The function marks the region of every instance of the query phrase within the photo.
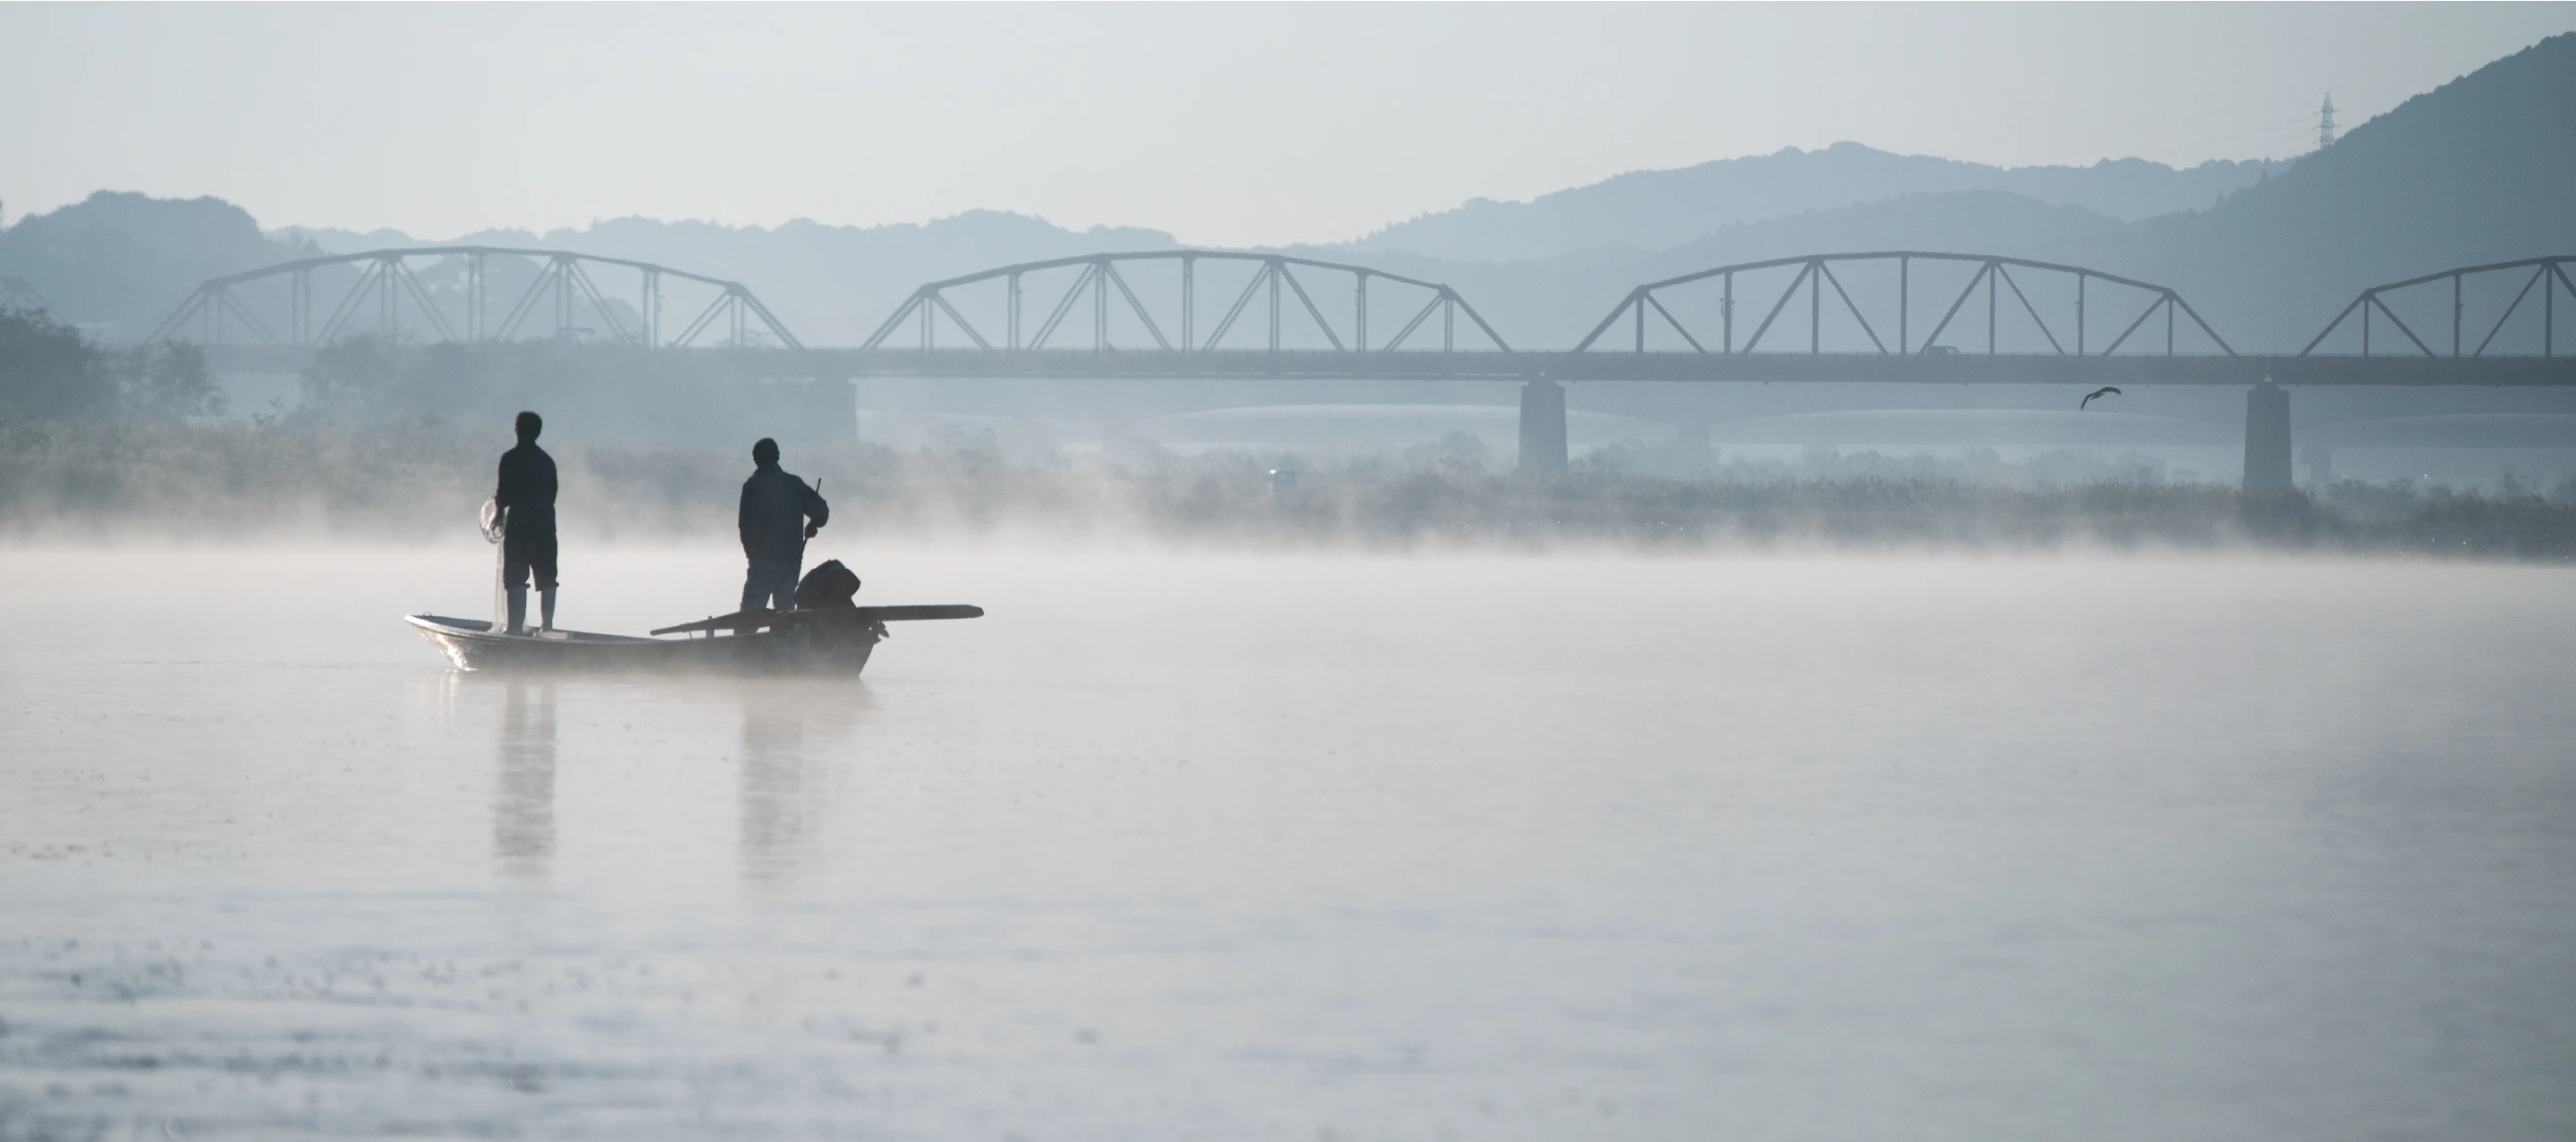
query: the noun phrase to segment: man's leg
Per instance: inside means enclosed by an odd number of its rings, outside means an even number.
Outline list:
[[[503,539],[503,579],[507,594],[507,611],[505,633],[513,635],[522,633],[526,615],[527,585],[531,562],[526,543],[516,536]]]
[[[776,575],[772,582],[773,608],[779,610],[794,609],[794,594],[802,559],[778,561]]]
[[[740,610],[747,611],[772,607],[773,602],[779,604],[773,609],[785,609],[792,606],[794,563],[771,560],[749,560]],[[783,593],[778,585],[782,576],[786,577],[788,584]],[[737,633],[750,633],[748,628],[737,628]]]
[[[553,630],[558,585],[557,548],[554,538],[550,535],[534,546],[531,561],[537,588],[540,596],[540,630]]]

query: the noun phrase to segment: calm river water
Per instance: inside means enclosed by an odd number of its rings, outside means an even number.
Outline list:
[[[889,548],[856,560],[873,602],[981,602],[987,619],[900,627],[861,682],[499,677],[456,673],[397,621],[407,611],[483,612],[491,554],[479,544],[425,549],[0,549],[0,1136],[1104,1139],[2563,1139],[2576,1135],[2576,573],[2554,569],[2331,562],[1269,557]],[[566,626],[631,631],[728,609],[740,565],[712,549],[567,551]]]

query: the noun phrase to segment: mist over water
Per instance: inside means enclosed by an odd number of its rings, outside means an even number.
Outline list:
[[[397,616],[487,606],[490,549],[470,540],[426,546],[0,549],[0,897],[0,1120],[10,1137],[476,1135],[625,1138],[877,1133],[930,1138],[2139,1138],[2564,1137],[2575,1124],[2575,796],[2563,569],[2311,560],[1254,556],[1012,547],[863,545],[861,602],[979,602],[987,619],[900,626],[860,681],[491,676],[451,671]],[[627,632],[725,609],[740,573],[728,547],[566,546],[564,625]]]
[[[2442,481],[2338,479],[2292,497],[2247,494],[2139,451],[1955,448],[1950,455],[1815,448],[1717,449],[1684,441],[1605,445],[1576,458],[1568,474],[1537,478],[1511,470],[1511,455],[1466,432],[1394,448],[1228,443],[1195,450],[1136,441],[1115,455],[1054,450],[1014,457],[990,431],[948,425],[905,451],[874,442],[787,449],[786,466],[823,487],[847,524],[826,541],[1134,546],[1201,551],[1546,552],[2254,552],[2564,561],[2576,553],[2576,479],[2521,475],[2509,461],[2496,481],[2460,488]],[[136,423],[0,427],[0,537],[31,543],[445,542],[471,533],[474,507],[490,494],[494,439],[467,426],[424,418],[350,428]],[[560,466],[567,543],[702,541],[731,531],[745,459],[738,449],[548,438]]]
[[[1836,1142],[2576,1140],[2576,258],[2576,4],[2339,6],[1159,5],[641,7],[0,5],[0,642],[0,1141],[369,1138]],[[769,616],[765,635],[654,647],[622,638],[732,612],[803,531],[885,610]],[[476,510],[490,500],[513,561],[562,579],[534,639],[473,631],[502,601]],[[618,672],[643,657],[720,659],[745,673]]]

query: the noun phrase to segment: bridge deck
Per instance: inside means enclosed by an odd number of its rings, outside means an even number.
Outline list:
[[[2576,387],[2576,357],[2453,357],[2241,355],[2101,356],[2020,355],[1734,354],[1585,352],[1437,352],[1069,350],[1017,351],[819,348],[710,349],[666,350],[723,356],[753,374],[1023,379],[1194,378],[1393,380],[1437,379],[1779,383],[2062,384],[2246,386],[2268,377],[2289,386]],[[217,346],[208,351],[218,371],[295,372],[310,360],[310,350],[291,346]]]
[[[1513,379],[1545,377],[1566,381],[1813,383],[2252,385],[2267,376],[2284,385],[2458,386],[2576,386],[2576,357],[2200,356],[1916,355],[1762,353],[1744,354],[1553,352],[1481,353],[1059,351],[1029,352],[810,349],[821,371],[850,376],[1061,378],[1142,377],[1405,379]]]

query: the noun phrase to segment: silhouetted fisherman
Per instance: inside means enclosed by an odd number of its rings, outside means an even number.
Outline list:
[[[541,629],[552,630],[558,577],[555,501],[558,489],[557,468],[549,455],[535,443],[542,430],[542,418],[533,411],[521,411],[514,421],[518,444],[500,458],[494,502],[507,513],[503,541],[503,580],[507,590],[507,634],[521,634],[525,624],[527,581],[532,571],[541,600]]]
[[[751,449],[757,468],[743,485],[737,522],[749,568],[740,603],[743,611],[766,606],[782,611],[793,607],[805,542],[829,521],[828,505],[816,491],[779,466],[779,449],[774,439],[762,438]]]

